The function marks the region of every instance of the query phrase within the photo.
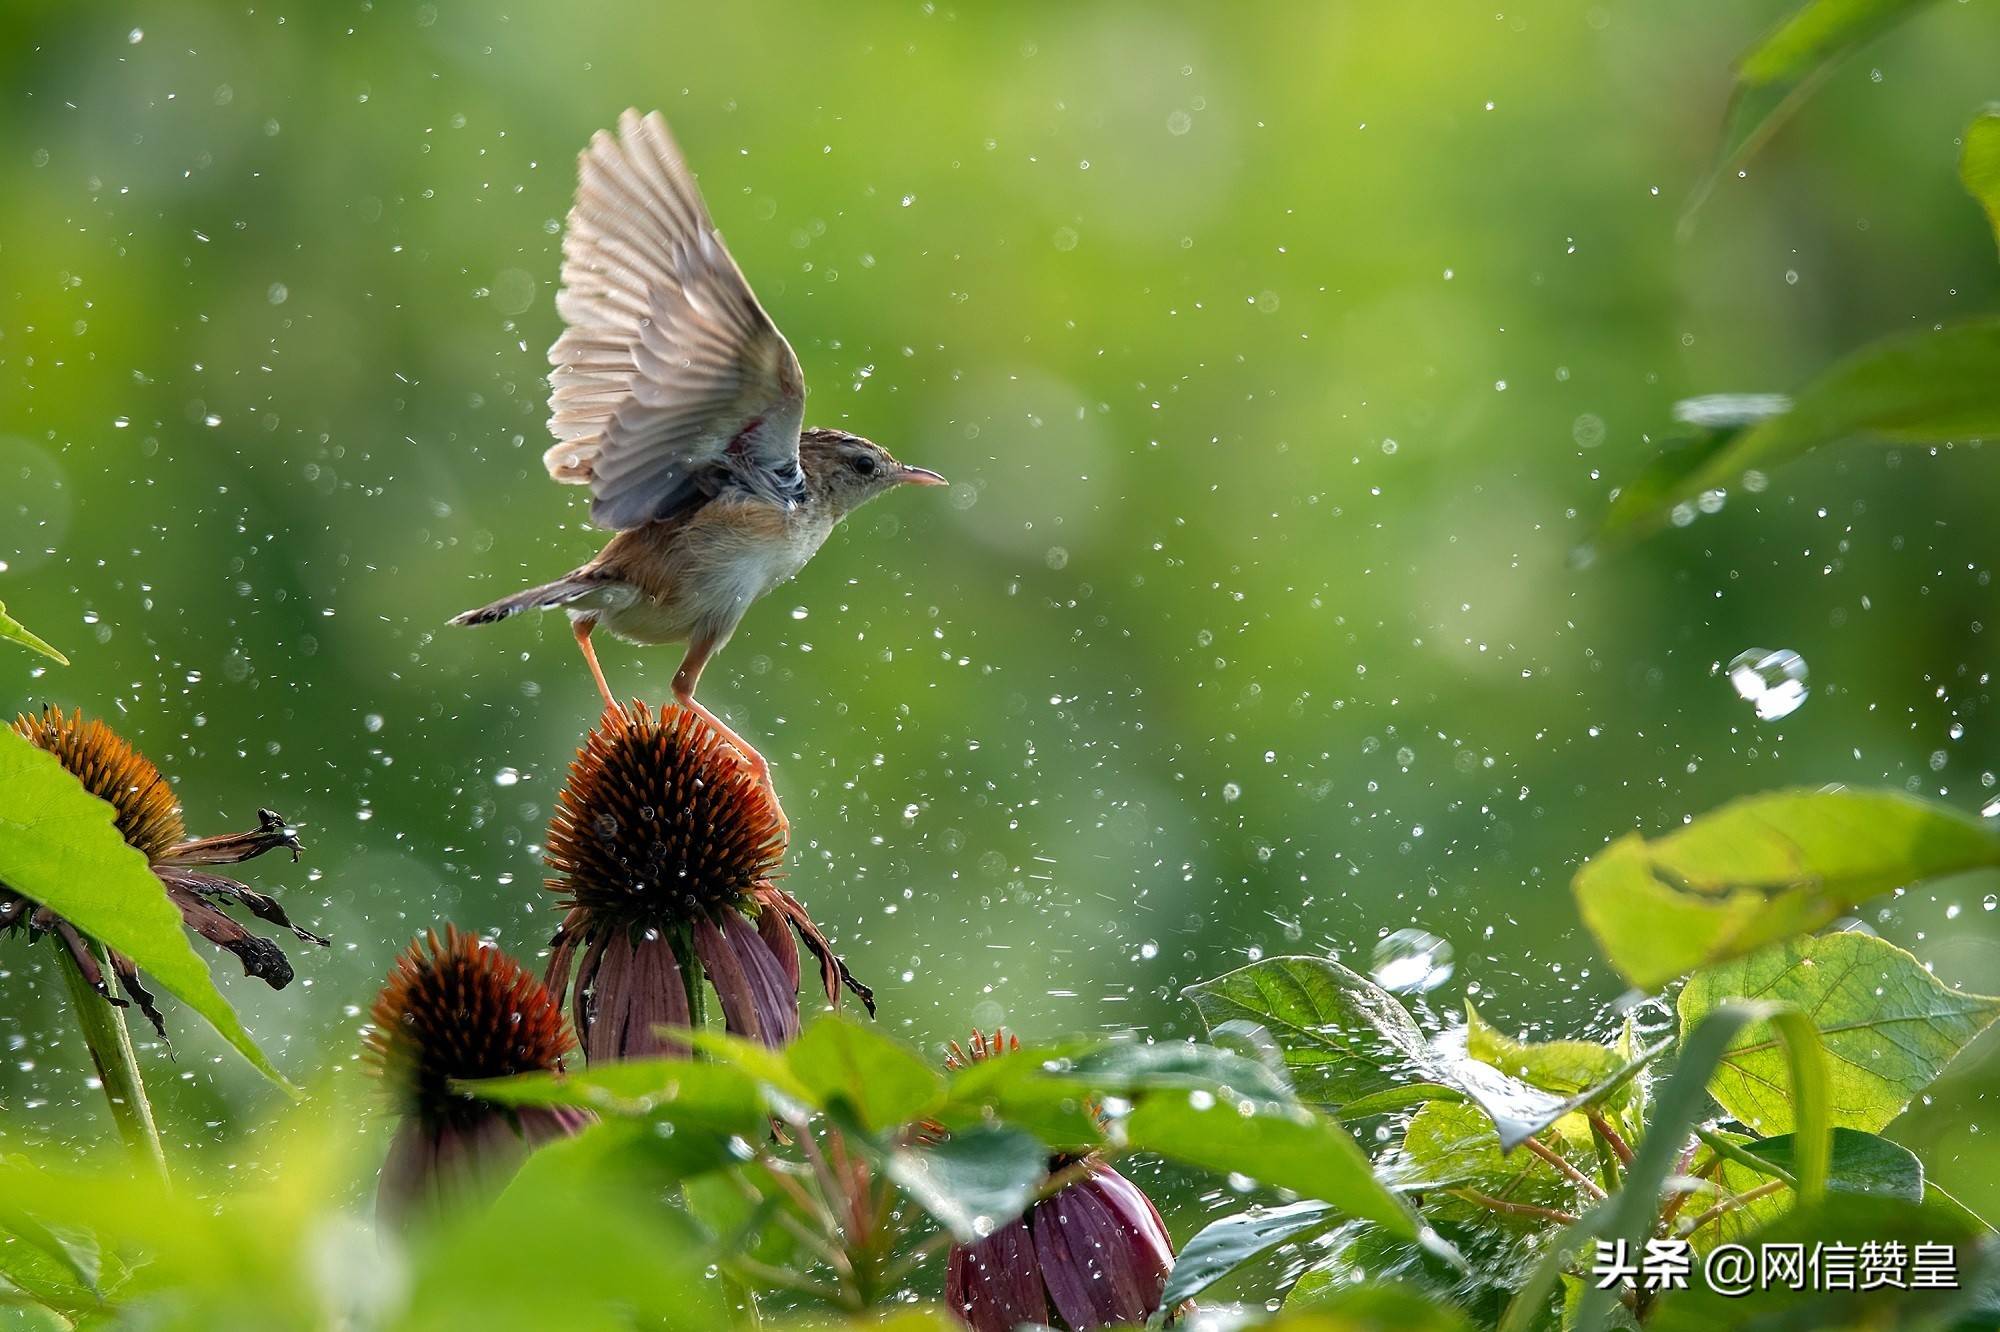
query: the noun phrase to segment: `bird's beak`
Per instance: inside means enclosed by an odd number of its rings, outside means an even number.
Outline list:
[[[904,465],[896,477],[900,483],[927,486],[945,486],[949,484],[943,476],[936,472],[925,468]]]

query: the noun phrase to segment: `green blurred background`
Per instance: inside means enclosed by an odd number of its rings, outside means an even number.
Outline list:
[[[897,493],[856,517],[800,579],[762,603],[705,679],[704,695],[772,755],[798,839],[789,880],[876,988],[888,1027],[922,1042],[1003,1021],[1029,1035],[1130,1026],[1167,1038],[1192,1029],[1178,987],[1264,954],[1327,950],[1364,969],[1381,934],[1414,925],[1450,941],[1457,971],[1427,1002],[1441,1018],[1472,991],[1495,1020],[1552,1034],[1602,1030],[1621,990],[1579,930],[1566,885],[1578,860],[1625,828],[1659,830],[1742,791],[1839,781],[1908,787],[1974,810],[1992,798],[2000,751],[1988,668],[1996,456],[1981,450],[1830,449],[1693,525],[1581,570],[1570,559],[1683,395],[1786,389],[1873,337],[2000,308],[1993,236],[1954,178],[1958,131],[1999,85],[2000,11],[1945,2],[1861,53],[1678,235],[1679,211],[1712,159],[1734,58],[1784,5],[1518,4],[924,5],[11,4],[0,26],[0,601],[75,659],[68,671],[0,657],[0,703],[103,714],[175,777],[196,833],[244,828],[268,804],[303,825],[307,863],[257,862],[253,879],[336,939],[281,995],[230,976],[229,994],[280,1065],[300,1081],[352,1077],[362,1013],[394,952],[419,928],[449,918],[533,956],[553,928],[538,841],[595,695],[560,619],[449,631],[451,613],[574,566],[597,548],[581,494],[544,478],[545,351],[575,151],[628,104],[668,114],[736,256],[806,366],[812,421],[851,428],[951,477],[950,491]],[[12,941],[0,955],[0,1149],[101,1146],[108,1134],[41,957]],[[1974,1205],[2000,1206],[1996,1040],[1989,1034],[1896,1130]],[[169,1009],[179,1056],[144,1053],[174,1142],[230,1142],[279,1099],[184,1011]],[[1970,878],[1876,904],[1866,920],[1958,985],[2000,989],[1999,883]],[[1753,645],[1802,653],[1813,695],[1791,718],[1760,723],[1717,668]],[[605,646],[615,686],[664,698],[678,652]]]

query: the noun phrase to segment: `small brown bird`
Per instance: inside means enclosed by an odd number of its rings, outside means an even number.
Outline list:
[[[543,458],[555,481],[592,487],[592,522],[617,533],[592,561],[561,578],[454,617],[452,624],[487,624],[527,610],[565,609],[607,707],[617,706],[590,641],[596,627],[638,644],[687,643],[672,689],[676,700],[714,725],[768,785],[769,763],[693,697],[703,667],[729,639],[751,604],[802,569],[845,515],[896,485],[945,485],[938,473],[901,464],[879,445],[841,430],[802,427],[805,390],[800,364],[726,250],[661,115],[626,111],[616,137],[600,131],[580,158],[578,195],[568,217],[557,309],[567,327],[551,349],[551,430],[558,441]]]

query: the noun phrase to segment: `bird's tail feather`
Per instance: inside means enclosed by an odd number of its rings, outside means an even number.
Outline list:
[[[483,625],[497,622],[528,610],[546,610],[570,604],[603,587],[601,581],[567,577],[549,583],[521,591],[482,607],[460,613],[448,622],[453,625]]]

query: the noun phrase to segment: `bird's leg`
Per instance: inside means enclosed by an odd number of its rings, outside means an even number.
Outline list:
[[[790,825],[778,797],[767,760],[719,717],[696,700],[694,692],[702,671],[718,644],[697,640],[690,642],[688,651],[676,673],[672,686],[674,696],[679,705],[695,713],[716,730],[722,738],[744,758],[754,776],[768,791],[780,828],[789,836]]]
[[[604,700],[607,709],[615,709],[619,706],[610,689],[590,640],[596,621],[595,616],[575,618],[572,623],[574,636]]]

